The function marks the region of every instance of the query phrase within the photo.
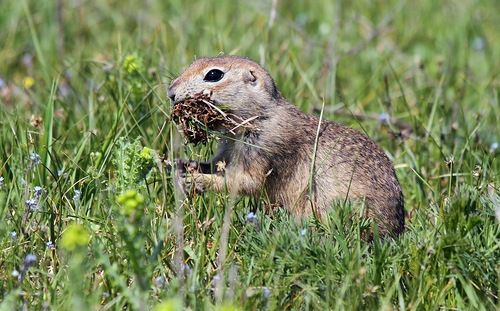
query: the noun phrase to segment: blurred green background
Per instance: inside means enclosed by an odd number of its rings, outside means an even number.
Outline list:
[[[127,309],[248,309],[498,309],[499,208],[498,145],[499,136],[500,2],[495,0],[399,1],[283,1],[111,1],[60,0],[56,1],[3,0],[0,7],[0,309],[120,310]],[[178,158],[208,159],[215,145],[187,147],[169,119],[170,107],[165,88],[194,58],[222,53],[247,56],[267,67],[285,98],[307,113],[318,114],[324,102],[325,117],[362,130],[381,145],[393,161],[404,190],[408,230],[400,240],[369,245],[358,240],[360,224],[349,217],[349,206],[337,207],[327,222],[321,225],[312,219],[296,224],[283,212],[267,213],[257,210],[258,225],[247,220],[248,212],[266,203],[242,199],[234,208],[227,245],[221,242],[223,217],[229,201],[224,194],[207,194],[191,199],[180,209],[171,178],[161,167],[151,166],[149,148],[156,151],[156,161]],[[138,210],[131,216],[120,208],[129,199]],[[214,281],[222,272],[224,293],[215,292]],[[221,248],[227,246],[228,256],[219,266]],[[68,244],[60,244],[66,231]]]

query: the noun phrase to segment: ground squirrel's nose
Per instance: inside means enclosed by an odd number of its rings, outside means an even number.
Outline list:
[[[172,103],[175,103],[175,95],[174,91],[172,87],[170,87],[167,92],[167,94],[170,99]]]

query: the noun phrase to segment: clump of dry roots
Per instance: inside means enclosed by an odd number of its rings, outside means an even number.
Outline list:
[[[207,142],[212,131],[217,131],[226,130],[234,134],[234,129],[241,127],[249,128],[248,120],[242,120],[238,117],[232,114],[226,113],[216,106],[210,99],[208,95],[202,94],[198,94],[176,104],[172,110],[171,115],[172,120],[181,127],[187,142],[195,144]]]

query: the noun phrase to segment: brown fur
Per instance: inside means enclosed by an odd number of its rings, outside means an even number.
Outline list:
[[[258,64],[248,59],[234,56],[222,56],[198,59],[173,81],[167,93],[175,103],[200,92],[210,93],[214,103],[227,105],[232,112],[245,119],[258,116],[252,123],[256,130],[243,130],[234,135],[225,132],[227,138],[220,140],[217,154],[210,162],[200,164],[200,171],[186,177],[186,181],[194,184],[199,188],[221,192],[226,191],[240,195],[260,196],[264,193],[272,202],[280,205],[299,218],[313,213],[322,216],[335,200],[363,200],[367,203],[366,215],[377,223],[381,234],[398,235],[404,230],[403,194],[391,162],[380,148],[370,139],[357,131],[336,123],[322,120],[320,128],[316,153],[314,146],[320,118],[303,114],[281,96],[271,76]],[[206,82],[202,79],[208,71],[215,68],[222,70],[225,74],[223,79],[217,82]],[[220,160],[226,163],[224,174],[217,174],[214,169]],[[311,179],[311,168],[314,153],[315,157],[314,173]],[[309,188],[312,179],[312,194]]]

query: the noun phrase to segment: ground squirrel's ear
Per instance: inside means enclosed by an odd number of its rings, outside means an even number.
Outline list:
[[[257,78],[252,70],[247,70],[243,72],[243,80],[246,84],[247,83],[255,84],[255,82],[257,79]]]

